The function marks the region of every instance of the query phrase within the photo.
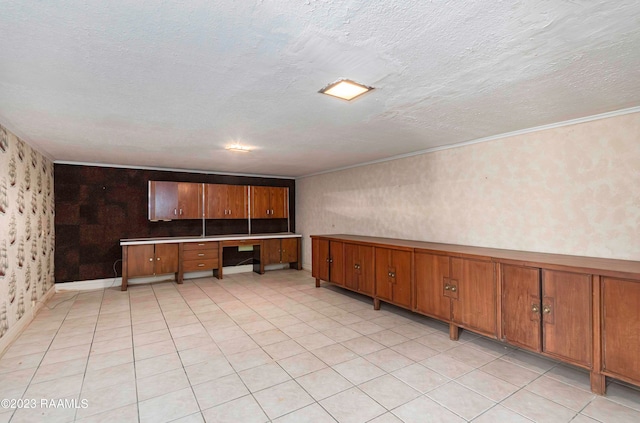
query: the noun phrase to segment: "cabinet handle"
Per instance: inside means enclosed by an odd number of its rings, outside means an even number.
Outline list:
[[[454,285],[452,285],[450,289],[451,289],[452,292],[456,292],[457,291],[457,287]]]
[[[333,260],[331,259],[330,258],[329,263],[333,263]]]
[[[330,261],[329,257],[328,259],[327,257],[326,262],[329,263]]]
[[[266,214],[269,215],[270,214],[270,210],[267,209]]]
[[[179,213],[181,216],[183,213],[183,212],[182,208],[180,208]]]
[[[447,284],[448,285],[445,285],[444,289],[446,290],[450,290],[451,288],[451,286]]]
[[[232,210],[230,209],[231,210],[227,210],[229,211],[229,215],[233,214],[232,213]]]
[[[177,210],[178,209],[174,208],[174,215],[178,216],[177,215]]]
[[[199,253],[198,256],[200,257],[202,257],[206,254],[202,253]]]
[[[271,215],[275,214],[274,213],[274,211],[272,208],[271,210]]]
[[[538,313],[540,312],[539,307],[537,304],[533,303],[531,306],[531,311],[534,313]]]
[[[204,267],[204,265],[205,264],[202,263],[198,264],[198,267]]]
[[[198,246],[203,246],[206,244],[203,243],[199,243]]]
[[[149,258],[149,261],[152,262],[153,260],[153,258]]]
[[[549,305],[543,305],[543,313],[548,314],[552,313],[551,312],[551,306]]]

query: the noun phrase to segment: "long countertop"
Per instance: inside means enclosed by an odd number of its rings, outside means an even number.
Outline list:
[[[206,242],[207,241],[227,241],[263,239],[300,238],[303,236],[302,235],[289,232],[283,232],[281,233],[253,234],[242,234],[220,235],[209,236],[173,237],[145,238],[123,239],[120,240],[120,246],[153,244],[174,243]]]
[[[592,257],[574,256],[548,253],[544,253],[510,250],[429,242],[343,234],[328,234],[324,235],[311,235],[312,238],[319,237],[342,241],[377,245],[381,247],[392,246],[419,251],[442,251],[454,256],[467,257],[476,257],[490,259],[501,262],[507,262],[527,266],[539,266],[543,264],[571,268],[578,268],[586,272],[606,276],[630,278],[640,281],[640,261],[634,261]]]

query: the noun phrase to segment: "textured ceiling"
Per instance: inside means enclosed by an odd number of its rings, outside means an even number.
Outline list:
[[[271,175],[299,176],[557,122],[640,105],[640,2],[636,0],[466,1],[352,0],[188,1],[57,1],[1,0],[0,5],[0,123],[57,160]],[[377,88],[351,103],[316,93],[321,87],[344,76]],[[223,148],[235,141],[256,148],[252,153],[232,153]]]

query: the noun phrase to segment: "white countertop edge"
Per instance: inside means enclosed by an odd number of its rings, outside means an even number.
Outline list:
[[[302,234],[288,233],[273,233],[269,234],[251,234],[229,235],[221,235],[201,237],[174,237],[154,238],[124,239],[120,241],[120,246],[137,245],[157,244],[172,243],[182,243],[195,242],[218,241],[240,240],[257,239],[269,239],[292,238],[301,238]]]

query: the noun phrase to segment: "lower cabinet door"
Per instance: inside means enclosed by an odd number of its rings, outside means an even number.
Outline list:
[[[640,345],[640,282],[609,278],[604,278],[602,294],[603,310],[603,367],[606,372],[622,376],[636,383],[640,382],[640,361],[639,357]]]
[[[345,271],[345,275],[344,281],[345,287],[355,290],[358,289],[360,274],[358,267],[359,265],[359,246],[354,244],[344,244]]]
[[[556,271],[543,270],[542,281],[542,295],[543,348],[544,352],[575,363],[589,366],[592,361],[592,322],[591,318],[592,304],[592,279],[590,275]]]
[[[393,301],[393,280],[391,276],[391,262],[392,258],[391,256],[392,250],[384,248],[375,248],[375,294],[378,298],[389,301]]]
[[[450,320],[451,316],[451,301],[449,297],[444,295],[444,288],[448,280],[450,272],[449,256],[436,255],[420,252],[415,252],[415,274],[416,296],[416,311],[446,321]]]
[[[462,326],[473,329],[491,336],[497,336],[496,286],[493,262],[473,259],[451,258],[451,264],[452,320]]]
[[[393,302],[407,308],[411,308],[412,291],[411,287],[412,273],[412,265],[411,261],[413,252],[396,250],[392,250],[392,265],[391,269],[393,274],[393,282],[392,286],[393,294]]]
[[[501,269],[502,281],[502,317],[503,337],[510,343],[531,350],[541,352],[541,310],[540,285],[540,269],[536,268],[507,265],[502,265]]]
[[[357,290],[365,294],[374,295],[375,286],[374,279],[374,269],[373,265],[374,261],[373,247],[360,245],[358,248],[358,283]]]
[[[282,238],[281,241],[281,263],[292,263],[298,261],[298,238]]]
[[[155,267],[154,251],[154,247],[153,243],[148,245],[133,245],[127,247],[127,277],[132,277],[153,275]]]
[[[178,244],[155,244],[155,274],[161,274],[174,273],[178,272]]]
[[[281,239],[264,239],[262,242],[262,246],[265,250],[264,254],[265,260],[265,265],[274,264],[280,263],[281,255]]]

